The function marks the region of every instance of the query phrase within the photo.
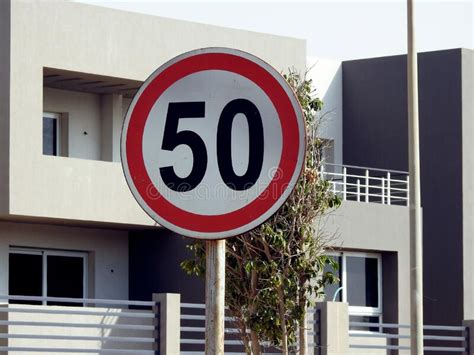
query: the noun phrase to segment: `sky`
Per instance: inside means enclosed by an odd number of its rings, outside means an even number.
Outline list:
[[[401,0],[373,0],[369,1],[351,0],[339,1],[335,0],[291,1],[253,1],[249,0],[231,1],[171,1],[151,0],[127,1],[105,0],[74,0],[79,2],[166,17],[222,26],[307,39],[307,57],[316,58],[326,58],[344,60],[400,54],[406,53],[406,2]],[[465,0],[461,1],[449,0],[441,1],[415,0],[415,16],[416,45],[419,52],[461,47],[474,49],[474,0]]]

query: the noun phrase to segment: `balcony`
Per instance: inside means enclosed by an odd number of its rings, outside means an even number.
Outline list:
[[[347,165],[329,164],[327,163],[322,166],[321,174],[324,179],[329,181],[334,192],[344,200],[392,205],[407,206],[409,201],[409,176],[407,172],[402,171],[381,169]]]

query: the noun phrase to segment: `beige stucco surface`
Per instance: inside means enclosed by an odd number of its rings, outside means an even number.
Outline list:
[[[395,295],[399,302],[384,306],[384,314],[387,306],[397,308],[397,321],[401,324],[409,323],[409,298],[409,253],[408,208],[404,206],[392,206],[373,203],[367,203],[344,201],[340,208],[330,213],[327,218],[318,222],[333,239],[331,243],[335,248],[345,250],[352,250],[382,253],[382,259],[389,253],[396,256],[396,261],[390,265],[391,270],[383,273],[386,278],[392,278],[398,282],[384,283],[383,293]]]
[[[68,138],[67,141],[69,157],[85,159],[100,160],[101,156],[101,141],[100,137],[101,131],[101,107],[100,96],[96,94],[76,92],[49,88],[44,88],[43,93],[43,111],[55,113],[67,113]]]
[[[43,109],[42,80],[43,67],[47,67],[142,81],[155,69],[166,61],[183,52],[201,47],[216,46],[232,47],[247,51],[259,56],[281,71],[291,66],[303,71],[305,64],[305,42],[301,40],[210,26],[89,6],[72,2],[16,1],[12,3],[11,83],[10,104],[10,161],[8,219],[16,216],[37,217],[94,223],[102,222],[129,225],[149,226],[154,224],[135,202],[126,185],[119,163],[69,158],[42,156],[42,113]],[[83,153],[90,157],[97,156],[97,149],[93,146],[83,148]],[[81,143],[94,135],[91,131],[87,138],[81,137]],[[97,124],[90,121],[91,128]]]
[[[9,148],[10,104],[9,100],[10,86],[10,5],[8,1],[0,1],[0,94],[0,182],[0,215],[8,213],[9,203]]]
[[[89,297],[111,299],[128,299],[128,232],[103,229],[82,228],[21,223],[0,222],[0,271],[0,295],[8,294],[9,259],[8,255],[10,247],[23,247],[49,249],[89,252],[89,288]]]

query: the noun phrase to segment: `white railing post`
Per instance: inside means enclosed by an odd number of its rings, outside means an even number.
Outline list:
[[[345,167],[343,167],[343,200],[346,200],[347,198],[347,168]]]
[[[389,172],[387,172],[387,204],[390,205],[391,205],[391,173]]]
[[[357,202],[360,202],[360,179],[357,179]]]
[[[367,168],[365,171],[365,202],[368,203],[369,201],[369,171]]]
[[[382,177],[381,184],[381,203],[384,204],[385,204],[385,179],[386,178]]]

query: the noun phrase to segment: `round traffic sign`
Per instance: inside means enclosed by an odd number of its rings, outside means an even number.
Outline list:
[[[145,82],[134,97],[126,115],[122,132],[121,151],[122,165],[127,182],[133,195],[143,209],[162,226],[186,236],[203,239],[220,239],[241,234],[254,228],[269,218],[286,200],[296,183],[304,163],[305,149],[305,125],[302,110],[292,90],[283,77],[266,62],[248,53],[229,48],[208,48],[191,51],[178,56],[158,68]]]

